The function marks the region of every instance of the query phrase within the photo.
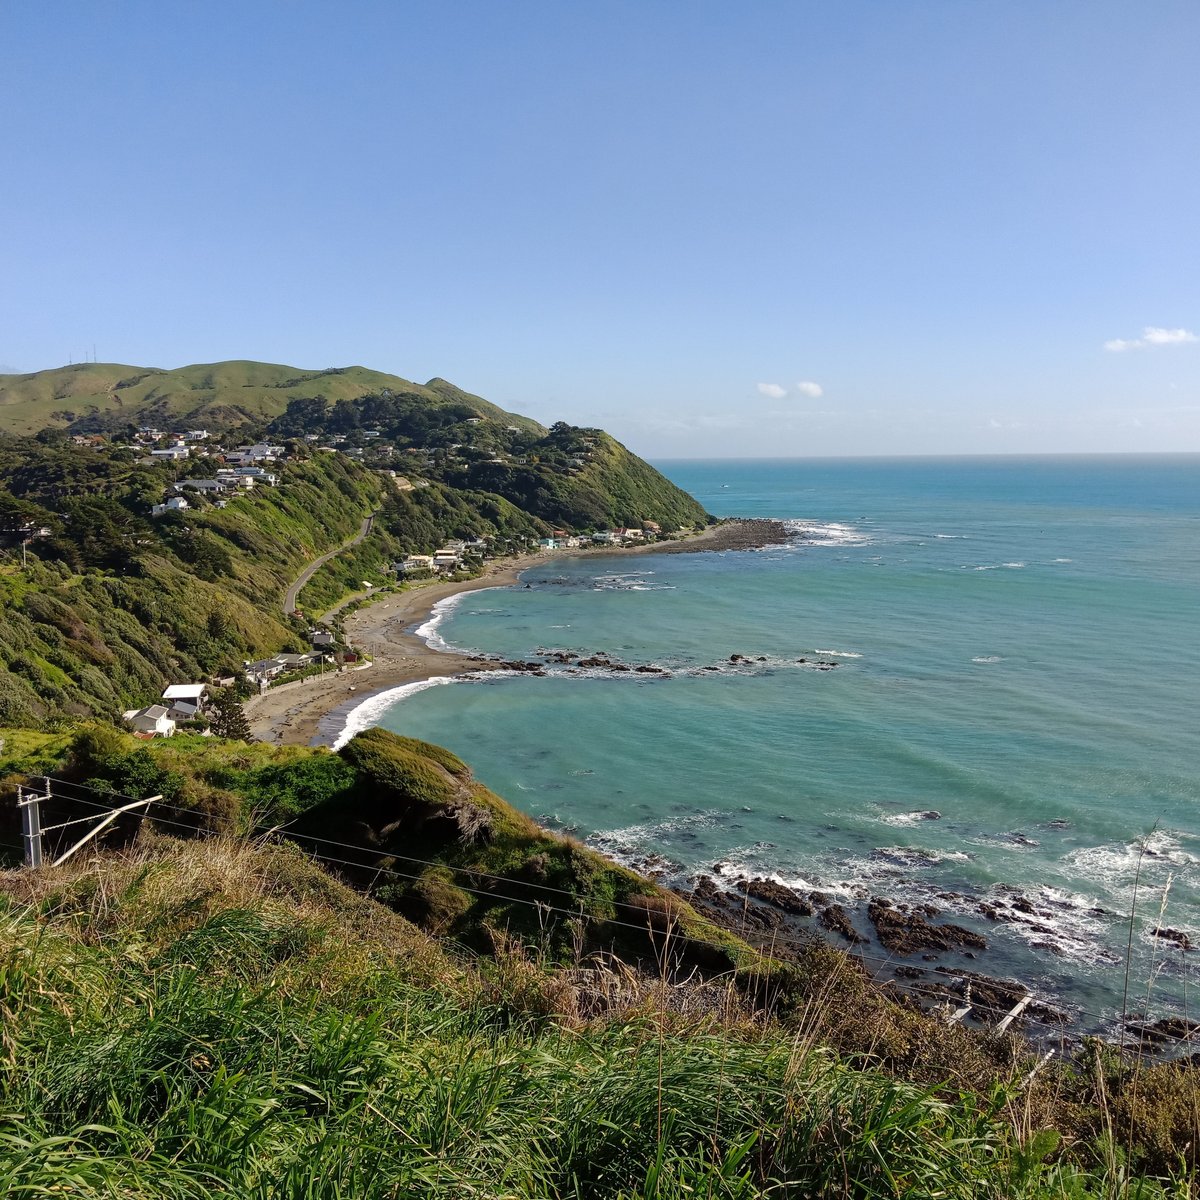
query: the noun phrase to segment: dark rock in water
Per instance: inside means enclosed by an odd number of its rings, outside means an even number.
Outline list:
[[[756,661],[761,662],[766,662],[767,660],[766,656],[758,656]]]
[[[720,889],[712,878],[708,876],[701,876],[696,880],[693,890],[693,895],[710,904],[722,905],[726,904],[726,894]]]
[[[748,661],[744,655],[737,653],[730,655],[729,662],[734,663],[745,661]]]
[[[895,975],[900,978],[913,980],[921,978],[926,974],[925,969],[907,965],[900,965],[895,970]]]
[[[640,665],[633,669],[636,673],[651,674],[664,674],[668,673],[664,669],[649,665]]]
[[[889,904],[873,898],[868,905],[868,916],[875,928],[880,942],[889,952],[907,956],[921,950],[935,950],[942,951],[972,949],[985,950],[988,942],[981,935],[954,924],[932,925],[919,913],[903,912]]]
[[[796,663],[802,664],[806,664],[808,660],[805,658],[799,658]]]
[[[840,904],[832,904],[822,911],[819,919],[821,924],[830,931],[839,935],[852,944],[858,944],[867,941],[854,928],[845,909]]]
[[[739,890],[754,899],[799,916],[811,916],[815,908],[803,896],[786,886],[767,879],[757,878],[755,879],[739,879],[735,885]]]
[[[628,665],[620,663],[610,664],[610,669],[615,672],[628,672],[632,669]]]
[[[1152,1023],[1133,1021],[1125,1022],[1129,1028],[1144,1040],[1158,1042],[1191,1040],[1196,1034],[1200,1033],[1200,1022],[1192,1021],[1182,1017],[1175,1016],[1161,1019]]]
[[[1188,935],[1182,931],[1169,928],[1161,928],[1153,930],[1153,936],[1171,942],[1183,950],[1189,951],[1195,948]]]
[[[939,810],[928,810],[921,812],[920,816],[922,820],[940,820],[942,815]]]
[[[1026,896],[1020,896],[1014,900],[1012,906],[1014,910],[1031,916],[1036,911],[1031,901]]]
[[[808,899],[816,905],[824,907],[831,903],[830,897],[824,893],[814,890],[809,892]]]
[[[1071,828],[1071,822],[1065,819],[1057,818],[1043,823],[1041,827],[1048,830],[1061,831]]]
[[[708,665],[701,668],[702,670],[712,672],[721,670],[720,668],[712,665]]]
[[[1035,949],[1044,950],[1059,957],[1065,956],[1062,948],[1052,943],[1040,939],[1031,942],[1030,946]]]

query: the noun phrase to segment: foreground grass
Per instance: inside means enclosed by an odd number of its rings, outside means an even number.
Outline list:
[[[1001,1114],[1009,1095],[974,1098],[924,1089],[869,1070],[853,1069],[800,1036],[712,1008],[689,1017],[653,1001],[601,1020],[566,1023],[533,1015],[536,968],[518,957],[485,968],[457,958],[396,915],[336,883],[296,852],[220,841],[163,843],[87,865],[0,877],[0,1192],[6,1196],[153,1197],[748,1197],[760,1195],[874,1197],[1093,1197],[1186,1195],[1151,1182],[1123,1179],[1119,1165],[1096,1175],[1044,1162],[1057,1140],[1046,1133],[1020,1144]]]

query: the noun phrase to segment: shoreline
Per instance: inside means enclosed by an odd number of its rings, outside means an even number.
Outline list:
[[[791,536],[781,521],[738,519],[715,524],[689,537],[637,546],[603,547],[570,551],[540,551],[508,559],[492,560],[479,577],[458,581],[436,581],[389,595],[354,612],[345,620],[346,643],[371,656],[372,662],[359,667],[332,671],[248,699],[244,705],[254,739],[276,745],[333,745],[355,709],[398,687],[503,668],[506,664],[482,657],[434,649],[408,629],[428,620],[437,604],[454,596],[488,588],[516,586],[523,571],[560,558],[593,558],[661,553],[698,553],[748,550],[787,542]]]

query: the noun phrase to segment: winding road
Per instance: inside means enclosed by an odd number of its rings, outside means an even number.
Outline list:
[[[288,588],[283,604],[283,610],[285,617],[295,614],[298,594],[322,566],[341,552],[361,542],[370,532],[377,514],[373,514],[363,519],[358,533],[334,549],[311,561]]]

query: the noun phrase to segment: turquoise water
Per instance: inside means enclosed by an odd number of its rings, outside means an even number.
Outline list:
[[[876,894],[926,904],[988,936],[990,948],[973,968],[1016,977],[1077,1010],[1081,1023],[1095,1025],[1120,1005],[1134,876],[1141,856],[1133,992],[1155,973],[1152,1009],[1179,1001],[1195,975],[1189,955],[1150,935],[1167,885],[1165,924],[1200,941],[1200,774],[1196,758],[1200,686],[1200,456],[1084,458],[667,462],[656,465],[718,515],[772,516],[796,523],[792,544],[758,551],[666,556],[563,557],[522,577],[531,586],[469,593],[444,606],[426,633],[453,646],[523,658],[541,649],[606,652],[627,663],[665,666],[666,678],[565,673],[428,687],[393,703],[375,701],[357,717],[453,747],[488,785],[533,816],[634,864],[666,859],[670,875],[756,873],[835,894],[850,906]],[[1007,914],[1000,923],[981,915],[981,900]],[[814,670],[813,659],[839,663],[835,670]]]

